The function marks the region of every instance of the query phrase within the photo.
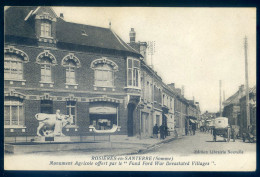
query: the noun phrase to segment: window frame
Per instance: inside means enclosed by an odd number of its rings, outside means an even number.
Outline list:
[[[51,61],[47,62],[49,59],[49,58],[45,59],[40,59],[45,61],[41,61],[40,66],[41,64],[41,78],[40,83],[53,83],[52,68],[52,63]],[[47,72],[47,68],[49,68],[50,73],[49,77],[47,77],[46,70]],[[50,80],[48,80],[45,78],[50,78]],[[42,79],[43,77],[44,75],[44,79]],[[43,70],[44,72],[44,73],[42,72]]]
[[[97,65],[103,65],[102,67],[106,65],[111,69],[102,68],[97,66],[94,69],[93,67],[94,71],[94,86],[97,87],[109,87],[113,88],[114,86],[115,76],[113,68],[109,64],[105,63],[101,63]],[[111,80],[105,79],[103,76],[107,74],[104,73],[107,72],[111,73]],[[97,79],[97,72],[100,72],[102,76],[102,77],[102,79],[100,80]],[[99,83],[104,83],[102,84],[101,84]],[[105,83],[107,84],[103,84]],[[109,83],[111,84],[108,84]]]
[[[4,127],[7,128],[16,128],[14,127],[21,128],[25,128],[25,113],[24,108],[23,99],[21,99],[17,97],[6,97],[4,101],[4,110],[7,106],[9,109],[9,124],[5,124],[6,122],[6,116],[8,116],[4,114]],[[13,124],[13,114],[12,110],[15,106],[17,109],[17,124]],[[22,123],[21,124],[21,119],[24,122]],[[22,114],[21,112],[20,110],[22,110]],[[10,100],[5,100],[8,99]]]
[[[52,22],[51,22],[47,20],[42,20],[40,26],[40,37],[47,38],[52,38]],[[48,26],[48,31],[47,29]]]
[[[4,59],[4,80],[17,81],[25,81],[24,78],[24,61],[21,57],[16,55],[17,54],[10,53],[9,54],[5,54]],[[9,66],[8,68],[9,72],[6,72],[6,64],[7,62]],[[14,69],[15,71],[16,69],[16,73],[14,74],[12,74]],[[13,67],[13,64],[14,62],[16,67]],[[12,75],[15,75],[15,77],[12,77]],[[19,65],[21,66],[17,67],[19,63]],[[10,55],[11,56],[6,56],[6,55]],[[10,76],[11,77],[6,77],[6,76]],[[21,76],[20,78],[18,77]]]
[[[67,115],[72,115],[73,117],[73,124],[70,124],[70,126],[77,126],[77,103],[78,102],[69,100],[67,101],[66,102],[66,107]],[[75,115],[71,114],[72,111],[71,110],[73,107],[75,110]],[[73,101],[75,104],[76,105],[72,105]],[[69,112],[68,114],[68,110],[69,108]],[[71,104],[68,104],[69,103]]]
[[[141,89],[141,80],[140,82],[141,75],[140,77],[141,72],[140,69],[141,65],[140,60],[133,58],[127,58],[127,87],[129,87]],[[129,69],[131,70],[131,84],[129,84],[129,80],[130,78],[129,73]],[[133,61],[131,62],[132,64],[131,68],[129,68],[129,64],[129,60]],[[137,60],[139,68],[138,66],[137,68],[134,64]],[[136,79],[136,74],[138,75]],[[137,84],[139,86],[136,86],[136,82]],[[135,74],[135,78],[134,76]]]

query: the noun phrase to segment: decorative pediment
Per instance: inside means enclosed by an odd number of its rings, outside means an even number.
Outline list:
[[[64,98],[67,100],[65,101],[77,101],[77,97],[76,99],[75,96],[72,94],[70,94],[69,97]]]
[[[57,64],[57,61],[54,55],[49,52],[51,51],[47,50],[43,50],[45,51],[41,53],[37,56],[36,61],[36,63],[40,64],[43,62],[41,60],[46,57],[47,58],[49,58],[50,59],[52,64],[55,65]]]
[[[81,67],[81,65],[80,61],[73,53],[69,53],[69,54],[65,56],[62,60],[61,65],[65,67],[67,67],[70,59],[71,60],[74,62],[75,62],[77,68]]]
[[[28,62],[29,60],[29,58],[27,54],[21,50],[18,49],[12,46],[9,46],[4,48],[4,53],[7,54],[14,54],[20,56],[22,58],[24,62]]]
[[[91,67],[93,69],[99,64],[106,64],[110,65],[113,69],[114,70],[118,71],[116,70],[118,70],[118,65],[114,62],[110,60],[105,57],[100,58],[102,59],[97,59],[93,61],[92,60]]]
[[[7,97],[8,96],[17,97],[23,99],[25,99],[26,95],[23,94],[14,90],[10,90],[5,92],[4,91],[4,96]]]
[[[57,16],[56,14],[51,7],[39,7],[34,11],[33,11],[32,15],[35,15],[35,19],[40,19],[52,21],[56,21]]]
[[[40,96],[40,100],[53,100],[53,96],[49,96],[51,95],[48,93],[44,93],[44,95]]]

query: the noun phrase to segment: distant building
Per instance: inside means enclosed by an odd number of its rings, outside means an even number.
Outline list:
[[[238,116],[240,112],[240,98],[242,98],[245,94],[245,90],[244,85],[241,85],[236,93],[231,96],[223,102],[224,109],[223,110],[223,114],[222,112],[223,117],[227,117],[229,122],[229,125],[238,125]]]
[[[244,95],[245,96],[241,97],[239,101],[240,105],[240,113],[238,117],[238,124],[240,127],[241,133],[246,131],[248,127],[247,122],[247,118],[246,101],[246,96]],[[256,103],[256,85],[249,90],[249,99],[250,117],[250,125],[256,126],[256,110],[257,112]]]

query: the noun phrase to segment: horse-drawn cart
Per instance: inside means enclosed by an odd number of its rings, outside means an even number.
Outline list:
[[[225,141],[229,142],[230,141],[231,133],[231,129],[229,125],[228,124],[228,118],[224,117],[218,117],[217,119],[216,117],[213,123],[214,127],[213,128],[213,141],[216,142],[217,140],[217,136],[219,136],[223,137]]]

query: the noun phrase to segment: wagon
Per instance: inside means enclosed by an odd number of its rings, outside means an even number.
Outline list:
[[[213,141],[216,142],[217,140],[217,136],[219,136],[223,137],[225,141],[229,142],[230,141],[231,133],[231,129],[229,125],[228,124],[228,118],[224,117],[218,117],[217,119],[216,117],[213,123]]]

